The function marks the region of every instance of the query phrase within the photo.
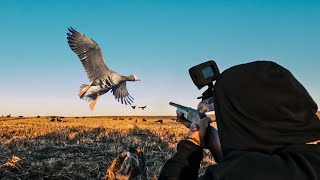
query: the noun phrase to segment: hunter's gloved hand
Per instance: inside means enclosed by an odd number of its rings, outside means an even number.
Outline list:
[[[218,132],[215,128],[209,125],[210,123],[214,121],[210,117],[206,117],[200,120],[199,125],[186,121],[185,117],[184,117],[183,113],[179,112],[177,112],[177,119],[183,124],[187,127],[189,127],[187,134],[187,138],[186,139],[190,141],[199,146],[209,149],[216,162],[219,163],[222,159],[222,154],[219,137]]]
[[[197,124],[195,123],[188,123],[185,119],[185,118],[181,112],[177,112],[177,117],[179,121],[183,123],[186,127],[189,127],[189,129],[187,133],[187,137],[186,140],[188,140],[199,146],[204,147],[205,147],[205,137],[207,129],[207,128],[212,121],[213,123],[213,120],[211,118],[207,117],[200,119],[200,120]]]

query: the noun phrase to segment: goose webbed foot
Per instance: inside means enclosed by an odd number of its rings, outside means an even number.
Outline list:
[[[99,97],[99,95],[97,95],[96,99],[89,104],[89,108],[93,111],[97,102],[97,101]]]

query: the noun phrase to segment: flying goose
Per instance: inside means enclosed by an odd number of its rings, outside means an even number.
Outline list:
[[[143,110],[147,107],[145,106],[141,106],[143,107],[137,107],[140,108]]]
[[[91,102],[89,106],[93,111],[99,97],[104,94],[111,90],[118,102],[124,103],[127,105],[132,103],[134,98],[132,98],[128,92],[126,85],[126,81],[141,81],[138,77],[134,75],[127,76],[123,76],[110,69],[105,62],[102,53],[101,49],[97,43],[82,33],[70,27],[68,28],[69,32],[67,34],[68,43],[73,52],[77,54],[87,74],[90,83],[89,85],[83,84],[80,87],[79,93],[78,95],[80,98]]]

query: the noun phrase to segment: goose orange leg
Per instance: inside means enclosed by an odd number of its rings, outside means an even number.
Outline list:
[[[79,97],[83,95],[83,94],[87,92],[87,90],[92,86],[90,85],[89,85],[83,89],[78,95]]]
[[[90,109],[93,111],[98,99],[99,99],[99,95],[97,95],[96,99],[92,102],[89,104]]]

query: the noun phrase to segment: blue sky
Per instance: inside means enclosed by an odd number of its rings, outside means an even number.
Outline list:
[[[175,109],[167,104],[171,101],[190,106],[195,107],[199,101],[195,98],[201,95],[203,90],[199,91],[193,84],[187,72],[190,67],[211,59],[216,61],[221,71],[234,65],[259,60],[272,60],[289,69],[306,88],[316,102],[320,106],[320,86],[319,82],[320,52],[320,1],[286,0],[231,0],[193,1],[189,0],[179,1],[105,0],[87,0],[67,1],[57,0],[45,1],[35,0],[31,1],[4,0],[0,2],[0,48],[0,74],[1,90],[0,115],[12,114],[29,116],[40,115],[88,116],[93,115],[175,115]],[[84,33],[99,44],[109,67],[122,75],[134,74],[142,78],[141,82],[127,83],[129,93],[134,97],[136,106],[148,106],[145,110],[136,110],[116,102],[110,93],[100,98],[95,111],[91,112],[86,102],[78,99],[77,94],[80,84],[88,82],[85,72],[77,56],[72,52],[67,43],[66,32],[70,26]]]

